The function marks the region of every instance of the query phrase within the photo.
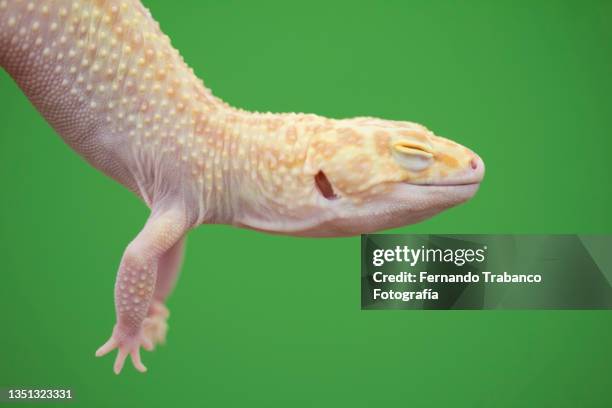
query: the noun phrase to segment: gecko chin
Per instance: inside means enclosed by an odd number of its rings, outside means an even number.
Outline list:
[[[370,196],[357,204],[354,199],[360,196],[349,197],[337,196],[332,200],[328,200],[308,216],[297,220],[262,219],[261,217],[245,217],[233,223],[238,226],[275,234],[309,237],[346,237],[410,225],[427,219],[447,209],[468,201],[478,190],[480,183],[460,184],[422,185],[399,182],[390,184],[385,193]]]
[[[480,183],[476,183],[452,185],[447,184],[435,185],[420,185],[400,182],[389,184],[386,193],[368,196],[369,198],[357,204],[351,198],[340,196],[318,209],[317,214],[300,223],[277,223],[273,226],[255,225],[245,225],[250,228],[280,234],[307,237],[343,237],[375,232],[387,229],[400,227],[416,223],[431,217],[446,209],[460,204],[468,200],[477,192]]]
[[[382,194],[358,206],[348,205],[338,208],[333,217],[329,220],[308,231],[303,231],[297,235],[318,236],[348,236],[374,232],[387,229],[400,227],[420,222],[454,206],[464,203],[474,196],[481,183],[475,183],[451,185],[423,185],[404,183],[395,183],[388,193]]]

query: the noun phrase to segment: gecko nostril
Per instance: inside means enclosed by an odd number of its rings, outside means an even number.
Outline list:
[[[479,161],[477,157],[473,157],[470,162],[470,165],[473,170],[476,170],[479,166]]]

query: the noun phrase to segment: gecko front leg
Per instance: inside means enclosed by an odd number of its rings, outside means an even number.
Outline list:
[[[103,356],[118,347],[118,352],[114,365],[114,371],[117,375],[121,370],[128,354],[130,355],[135,368],[142,372],[147,371],[140,358],[140,345],[151,350],[153,346],[152,341],[145,335],[143,323],[149,311],[157,281],[157,272],[161,257],[177,244],[183,237],[188,229],[186,219],[182,212],[174,210],[154,211],[142,230],[132,242],[127,246],[121,261],[115,286],[115,304],[117,319],[110,339],[96,351],[96,356]]]
[[[161,257],[158,264],[157,279],[151,305],[150,305],[148,317],[144,320],[144,329],[145,335],[154,345],[158,343],[164,344],[168,327],[167,322],[169,315],[169,311],[165,304],[166,299],[174,287],[177,278],[181,268],[184,255],[186,238],[184,236]]]

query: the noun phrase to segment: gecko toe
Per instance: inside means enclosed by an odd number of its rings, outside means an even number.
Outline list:
[[[112,337],[108,340],[108,341],[98,348],[95,354],[96,357],[100,357],[105,355],[117,347],[118,344],[116,340]]]
[[[119,374],[122,370],[126,358],[128,353],[123,348],[119,348],[119,349],[113,368],[113,370],[115,374]]]
[[[142,372],[146,372],[148,370],[147,369],[143,364],[141,360],[139,348],[134,349],[130,354],[132,362],[134,366],[138,371]]]

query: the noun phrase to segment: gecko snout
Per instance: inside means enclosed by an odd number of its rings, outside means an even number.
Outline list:
[[[472,177],[479,182],[484,178],[485,169],[485,165],[483,160],[482,160],[480,156],[474,153],[474,155],[470,161],[470,167],[472,171]]]
[[[485,166],[484,162],[479,155],[473,152],[471,157],[466,164],[464,169],[461,174],[455,182],[457,184],[479,184],[483,180],[485,171]]]

